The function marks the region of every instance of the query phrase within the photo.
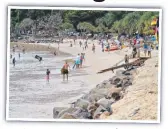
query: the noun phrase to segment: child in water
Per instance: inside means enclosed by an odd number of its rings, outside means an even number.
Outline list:
[[[49,81],[50,71],[51,70],[47,69],[46,74],[46,79],[48,83]]]

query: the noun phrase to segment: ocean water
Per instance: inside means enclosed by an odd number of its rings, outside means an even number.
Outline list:
[[[52,118],[53,116],[53,107],[69,107],[71,102],[73,102],[84,94],[88,93],[91,88],[88,85],[87,81],[83,81],[81,77],[89,75],[84,69],[76,70],[70,70],[69,78],[69,82],[63,82],[62,77],[60,70],[64,63],[64,60],[68,58],[74,58],[70,56],[60,56],[58,57],[53,55],[48,52],[29,52],[21,55],[20,60],[18,56],[18,52],[14,52],[16,53],[12,56],[16,58],[16,65],[14,68],[12,64],[12,58],[10,61],[10,76],[9,81],[10,79],[9,88],[9,102],[9,118],[33,118],[37,119]],[[49,69],[51,72],[50,79],[50,83],[46,82],[46,69]],[[40,63],[37,59],[33,58],[36,54],[42,56],[44,60]],[[73,64],[70,64],[72,69]]]

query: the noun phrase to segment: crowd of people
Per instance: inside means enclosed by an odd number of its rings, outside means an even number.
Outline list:
[[[140,57],[140,53],[143,49],[144,51],[144,55],[150,57],[151,57],[152,54],[151,53],[152,49],[154,49],[153,45],[145,42],[144,40],[139,40],[135,38],[131,38],[133,39],[126,39],[125,42],[128,42],[127,47],[132,48],[132,56],[133,58]],[[82,53],[82,51],[84,51],[88,49],[88,39],[84,39],[79,41],[79,47],[81,47],[81,53],[78,54],[74,60],[74,64],[72,68],[73,69],[79,69],[83,67],[83,63],[85,60],[85,53]],[[101,51],[104,52],[105,52],[105,49],[108,52],[110,52],[110,48],[113,44],[114,45],[118,47],[118,49],[122,49],[122,43],[118,41],[118,42],[113,41],[115,40],[107,40],[103,39],[98,41],[100,42],[98,43],[101,48]],[[65,79],[65,75],[68,82],[68,76],[70,68],[70,66],[67,61],[66,61],[61,70],[61,72],[63,76],[63,82]],[[51,73],[49,69],[47,69],[46,74],[46,79],[48,83],[50,79],[50,73]],[[91,49],[94,54],[96,51],[96,47],[95,43],[92,43],[92,45]],[[16,60],[14,56],[13,58],[11,53],[10,57],[12,60],[13,66],[15,66]],[[129,63],[129,55],[125,55],[124,59],[125,61],[125,63]],[[14,46],[12,49],[13,53],[15,53],[15,49],[19,46]],[[25,53],[25,49],[23,46],[22,51],[23,55]],[[72,42],[71,40],[70,45],[70,47],[73,47]],[[18,57],[20,58],[20,53],[18,53]],[[75,40],[74,41],[74,45],[76,45]],[[54,55],[56,55],[56,52],[54,52]],[[47,47],[50,48],[50,45]],[[59,43],[58,46],[59,48]],[[156,49],[158,49],[157,47]],[[41,60],[40,61],[41,63]]]

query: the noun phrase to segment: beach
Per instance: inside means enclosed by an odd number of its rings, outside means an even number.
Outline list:
[[[10,85],[9,114],[11,118],[53,118],[53,108],[55,107],[59,110],[70,107],[72,103],[83,96],[88,94],[97,85],[116,75],[111,71],[100,74],[97,74],[100,70],[111,67],[115,65],[119,62],[123,61],[125,54],[131,55],[132,49],[126,48],[119,50],[110,52],[110,53],[101,51],[101,45],[98,44],[98,41],[89,41],[88,48],[87,50],[83,50],[83,48],[78,45],[78,40],[74,46],[74,43],[72,48],[69,43],[64,43],[59,45],[59,52],[67,54],[61,54],[55,57],[51,51],[46,51],[49,44],[39,43],[35,45],[39,46],[45,46],[43,51],[33,49],[29,47],[29,48],[25,55],[23,55],[18,63],[14,69],[10,63]],[[67,59],[74,59],[78,53],[85,53],[85,60],[82,68],[77,70],[70,70],[70,76],[68,82],[62,82],[62,76],[60,72],[62,66]],[[45,76],[45,72],[48,67],[51,71],[51,79],[49,83],[46,83]],[[45,59],[40,64],[33,56],[37,54],[41,56]],[[114,119],[116,112],[118,102],[123,101],[123,99],[114,104],[114,116],[108,117],[108,119]],[[58,44],[50,44],[51,48],[58,51]],[[95,53],[92,52],[92,44],[94,43],[96,47]],[[74,63],[70,62],[71,69]],[[128,90],[130,94],[132,90]],[[123,70],[122,68],[119,70]],[[157,54],[157,52],[154,53]]]

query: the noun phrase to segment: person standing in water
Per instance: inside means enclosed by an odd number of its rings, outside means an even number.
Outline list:
[[[18,56],[20,60],[20,53],[18,53]]]
[[[50,76],[50,71],[51,70],[47,69],[46,74],[46,78],[47,82],[49,82]]]
[[[25,50],[24,45],[22,50],[23,54],[25,54]]]
[[[69,75],[68,67],[70,70],[70,67],[68,63],[66,62],[68,61],[66,61],[62,69],[61,68],[61,72],[63,75],[63,82],[65,79],[65,74],[67,78],[67,82],[68,80],[68,73]]]
[[[15,66],[15,62],[16,64],[15,56],[12,61],[14,68]]]

